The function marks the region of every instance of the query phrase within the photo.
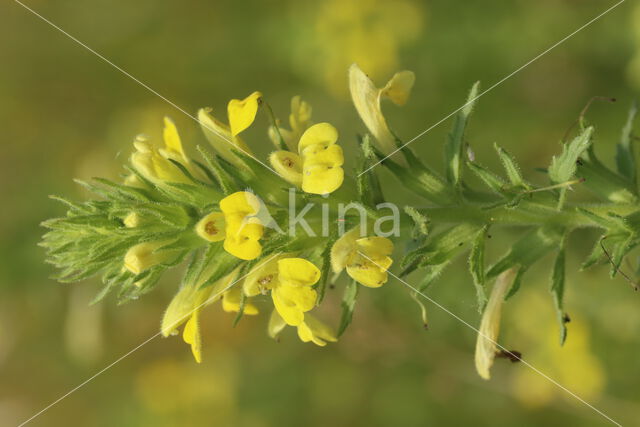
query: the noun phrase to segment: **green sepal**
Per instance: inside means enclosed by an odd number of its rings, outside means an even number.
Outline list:
[[[349,280],[345,287],[341,304],[342,310],[339,326],[337,332],[337,336],[340,337],[351,323],[359,290],[359,286],[357,282],[353,280]]]
[[[466,104],[457,113],[455,117],[453,127],[448,136],[445,148],[445,164],[447,181],[455,187],[459,189],[462,179],[463,151],[464,145],[464,136],[468,121],[478,96],[479,82],[476,82],[472,87],[469,93]]]

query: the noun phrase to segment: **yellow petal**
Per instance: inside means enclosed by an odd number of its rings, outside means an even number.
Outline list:
[[[259,92],[254,92],[246,98],[242,100],[232,99],[228,104],[228,115],[232,137],[237,135],[249,127],[255,119],[259,105],[260,100],[263,95]]]
[[[308,128],[304,133],[300,139],[298,147],[298,151],[301,152],[308,146],[316,144],[332,145],[338,140],[338,133],[335,127],[328,123],[318,123]]]
[[[183,286],[173,298],[163,316],[161,324],[161,332],[164,337],[168,337],[172,333],[193,314],[193,310],[197,307],[197,299],[198,290],[196,286]]]
[[[288,182],[297,186],[300,186],[302,182],[302,160],[297,154],[287,151],[282,150],[271,153],[269,157],[270,163],[276,172],[284,179]]]
[[[325,164],[331,166],[342,166],[344,163],[344,157],[342,148],[339,145],[335,144],[327,146],[321,144],[309,145],[303,150],[302,154],[304,161],[304,166],[308,167],[317,164]]]
[[[132,154],[130,161],[133,167],[146,179],[156,184],[161,184],[164,182],[190,183],[190,181],[178,167],[166,158],[162,157],[154,147],[151,151],[138,151]]]
[[[299,338],[304,342],[308,342],[311,341],[320,346],[325,346],[327,341],[332,342],[336,342],[337,340],[336,333],[328,326],[310,314],[306,313],[304,318],[304,322],[298,325],[297,329]]]
[[[132,212],[126,216],[123,221],[125,227],[130,228],[134,228],[140,226],[142,220],[141,216],[137,213],[136,212]]]
[[[413,72],[405,70],[396,73],[389,81],[381,91],[381,96],[387,97],[395,104],[399,106],[404,105],[407,101],[415,81],[415,75]]]
[[[369,131],[378,142],[380,148],[384,154],[388,154],[396,150],[395,139],[391,133],[381,110],[380,103],[380,92],[366,74],[359,68],[357,64],[352,64],[349,70],[349,87],[353,103],[360,117]]]
[[[193,356],[197,363],[201,363],[202,358],[201,353],[202,344],[198,320],[199,322],[199,313],[197,309],[190,318],[186,324],[183,331],[183,339],[185,343],[190,344]]]
[[[303,171],[303,175],[302,188],[304,192],[312,194],[328,194],[340,188],[344,180],[344,170],[339,166],[330,166],[319,164],[311,166],[305,167]]]
[[[357,249],[356,241],[360,238],[360,231],[359,227],[355,227],[342,235],[333,245],[331,249],[331,262],[333,273],[340,273],[346,266],[350,257]]]
[[[243,260],[252,260],[260,256],[262,249],[262,247],[258,241],[249,239],[242,236],[238,238],[231,236],[226,236],[223,247],[227,252],[236,257]]]
[[[286,258],[278,261],[278,270],[279,274],[278,278],[280,283],[293,286],[311,286],[317,282],[320,278],[321,274],[320,270],[312,263],[302,258]]]
[[[513,281],[515,274],[515,269],[509,269],[498,276],[496,280],[486,307],[483,314],[476,343],[475,356],[475,364],[478,374],[484,379],[490,379],[490,369],[493,364],[497,348],[496,343],[498,338],[500,326],[501,310],[505,295]]]
[[[234,286],[223,294],[222,301],[222,307],[225,312],[239,312],[240,310],[242,298],[242,288],[239,286]],[[259,312],[257,308],[253,303],[245,302],[243,313],[249,315],[257,315]]]
[[[259,264],[250,271],[245,278],[243,284],[244,293],[248,296],[255,296],[263,293],[272,288],[277,284],[278,278],[278,260],[286,257],[286,254],[278,254],[273,256],[267,261]]]
[[[244,216],[254,215],[259,211],[260,205],[260,200],[252,192],[240,191],[232,194],[222,199],[219,204],[221,209],[225,215],[230,214],[236,214]]]
[[[238,137],[234,137],[231,133],[229,127],[212,116],[210,108],[198,110],[198,120],[208,141],[214,148],[219,155],[236,166],[242,168],[247,166],[231,151],[234,149],[243,151],[249,155],[252,155],[251,151],[247,145]]]
[[[387,238],[378,236],[369,237],[358,239],[356,242],[358,249],[368,257],[376,261],[376,258],[384,257],[392,254],[394,249],[393,242]]]
[[[202,238],[211,242],[216,242],[224,240],[226,234],[225,231],[225,225],[224,214],[220,212],[212,212],[201,219],[195,226],[196,233]]]
[[[349,276],[361,284],[368,287],[377,288],[383,285],[389,279],[385,268],[383,268],[361,257],[359,257],[357,262],[348,265],[346,269]]]
[[[124,257],[124,267],[132,273],[137,275],[145,271],[150,268],[170,260],[175,256],[175,252],[171,251],[162,251],[156,252],[157,250],[171,242],[170,240],[162,240],[164,241],[144,242],[136,245],[130,248],[126,253]]]
[[[288,325],[297,326],[304,320],[304,312],[311,310],[315,305],[317,297],[317,292],[309,287],[294,286],[279,284],[271,293],[275,308]]]
[[[279,315],[277,310],[273,310],[270,317],[268,325],[268,334],[272,339],[276,339],[281,332],[286,326],[286,323],[283,318]]]
[[[173,298],[163,316],[161,324],[161,334],[166,337],[173,333],[177,328],[189,318],[196,309],[200,310],[205,306],[210,304],[219,298],[226,289],[232,284],[236,277],[239,269],[235,270],[209,286],[201,287],[209,278],[213,272],[211,268],[215,268],[217,264],[213,262],[204,268],[202,274],[195,278],[193,282],[184,284]]]
[[[165,117],[164,120],[163,138],[165,143],[165,149],[170,153],[176,155],[180,159],[186,163],[188,163],[188,159],[185,154],[183,149],[181,140],[175,124],[169,117]]]

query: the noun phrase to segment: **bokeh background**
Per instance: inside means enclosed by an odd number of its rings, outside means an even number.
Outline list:
[[[615,3],[599,0],[482,1],[352,0],[282,1],[24,0],[26,4],[189,112],[206,105],[222,112],[227,101],[260,89],[281,117],[288,113],[289,97],[299,94],[313,105],[315,121],[330,121],[340,129],[343,147],[354,147],[354,135],[364,129],[348,100],[346,69],[355,60],[381,85],[398,69],[412,69],[418,75],[412,98],[406,107],[385,106],[389,122],[407,140],[461,105],[472,82],[481,80],[485,89]],[[265,335],[265,318],[246,318],[234,329],[231,317],[215,305],[206,310],[203,322],[204,362],[198,366],[179,338],[156,338],[31,422],[32,426],[357,426],[476,425],[481,426],[604,425],[607,421],[523,365],[497,360],[491,382],[482,381],[473,367],[474,332],[429,304],[430,330],[423,330],[418,308],[401,285],[392,280],[380,290],[362,292],[353,323],[340,342],[321,349],[287,334],[276,344]],[[179,275],[164,278],[155,291],[138,301],[118,307],[112,299],[87,306],[99,287],[95,281],[63,286],[47,278],[52,272],[37,244],[43,231],[38,222],[63,213],[63,208],[46,197],[51,193],[87,197],[70,179],[101,175],[117,179],[135,134],[146,133],[158,139],[163,115],[172,115],[190,146],[205,141],[193,121],[14,2],[0,3],[0,119],[2,144],[0,172],[0,425],[15,426],[156,333],[163,310],[178,286]],[[490,147],[496,141],[517,155],[531,181],[542,182],[534,168],[546,165],[559,147],[559,141],[591,96],[616,96],[617,104],[594,103],[587,116],[597,127],[597,151],[609,162],[628,108],[640,85],[640,5],[629,0],[480,99],[468,136],[479,160],[490,167],[499,165]],[[531,363],[624,425],[640,425],[638,383],[640,376],[640,300],[621,279],[609,280],[605,266],[580,273],[579,265],[597,235],[586,231],[571,236],[565,307],[572,317],[567,345],[560,347],[548,282],[548,258],[527,274],[523,290],[504,307],[502,343],[519,351]],[[472,324],[479,323],[472,283],[461,259],[430,290],[430,296]],[[412,144],[422,158],[439,169],[448,122]],[[521,230],[495,232],[488,253],[498,257]],[[260,128],[267,123],[263,117],[247,137],[258,153],[268,153],[270,146]],[[388,191],[401,203],[422,204],[409,196],[381,169]]]

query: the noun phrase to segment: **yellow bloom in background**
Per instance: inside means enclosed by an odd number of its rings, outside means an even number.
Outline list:
[[[280,126],[276,129],[274,126],[270,126],[268,132],[269,137],[275,146],[279,147],[279,133],[282,137],[290,151],[294,152],[298,152],[298,142],[305,130],[313,124],[311,120],[312,108],[307,102],[303,101],[300,96],[294,96],[291,101],[291,112],[289,116],[289,124],[292,129],[288,130]]]
[[[233,99],[228,103],[227,110],[229,125],[224,124],[211,115],[212,108],[203,108],[198,111],[198,119],[205,135],[207,139],[215,149],[217,153],[226,160],[239,167],[245,167],[240,159],[232,153],[232,149],[240,150],[252,156],[252,154],[249,148],[238,135],[249,127],[255,119],[262,94],[259,92],[254,92],[246,98],[242,100]]]
[[[313,263],[301,258],[291,258],[281,253],[269,261],[253,269],[246,277],[243,286],[244,291],[247,296],[255,296],[270,291],[275,308],[287,325],[298,326],[305,320],[305,312],[310,311],[315,305],[317,298],[317,293],[312,287],[320,278],[321,272]]]
[[[382,89],[378,89],[367,75],[361,70],[357,64],[352,64],[349,70],[349,87],[353,103],[359,115],[369,131],[378,143],[380,148],[384,154],[389,154],[398,148],[395,139],[388,126],[381,109],[381,98],[387,98],[400,107],[407,101],[415,80],[414,72],[406,71],[397,72]]]
[[[514,303],[513,311],[528,315],[514,316],[510,323],[510,335],[517,337],[519,349],[523,350],[523,358],[573,392],[590,402],[597,400],[604,390],[606,381],[605,371],[601,363],[592,351],[589,324],[573,307],[571,311],[571,320],[566,343],[561,346],[558,342],[558,328],[552,303],[547,295],[537,290],[523,290]],[[557,403],[558,398],[573,400],[572,397],[538,374],[529,369],[523,368],[517,370],[511,378],[510,386],[514,396],[525,405],[531,407],[540,407]]]
[[[294,38],[295,45],[294,58],[299,74],[305,78],[311,78],[320,82],[336,96],[345,97],[347,93],[344,71],[352,62],[357,62],[370,73],[374,79],[381,78],[398,68],[400,52],[403,47],[418,39],[423,30],[425,11],[421,2],[410,0],[329,0],[321,2],[299,2],[300,10],[296,11],[301,30],[299,36]]]
[[[631,84],[637,88],[640,88],[640,5],[636,5],[633,10],[631,16],[632,38],[635,51],[627,67],[627,78]]]
[[[177,328],[181,325],[186,322],[183,332],[183,340],[191,346],[192,352],[195,359],[199,364],[202,360],[201,351],[202,345],[199,322],[200,311],[206,306],[220,298],[226,292],[230,292],[226,289],[231,286],[237,275],[237,270],[212,284],[205,287],[201,287],[203,281],[197,281],[191,284],[185,284],[173,298],[164,314],[161,324],[161,334],[166,337],[176,332]]]
[[[501,311],[505,296],[513,281],[515,274],[515,269],[509,269],[498,276],[492,289],[490,297],[483,314],[476,343],[475,356],[475,364],[477,372],[482,378],[486,380],[490,379],[490,370],[494,361],[497,349],[496,342],[497,342],[500,329]]]
[[[260,220],[256,217],[260,209],[260,200],[252,193],[243,191],[234,193],[226,197],[220,201],[220,208],[224,216],[225,230],[224,249],[229,253],[243,260],[251,260],[257,258],[262,253],[262,247],[259,241],[263,235],[264,231],[264,227]]]
[[[338,189],[344,181],[344,171],[342,167],[344,159],[342,148],[336,144],[338,137],[338,131],[330,123],[318,123],[308,128],[301,137],[297,145],[299,155],[285,150],[276,151],[270,155],[270,162],[275,170],[279,172],[284,179],[293,184],[301,186],[304,192],[315,194],[328,194]]]
[[[331,261],[333,272],[338,273],[345,269],[349,276],[364,286],[376,288],[382,286],[388,279],[387,269],[391,266],[393,261],[390,257],[394,248],[393,243],[387,238],[378,236],[370,237],[361,237],[360,230],[356,227],[343,235],[333,245],[331,251]]]
[[[124,267],[132,273],[137,275],[153,267],[168,261],[175,257],[175,251],[157,251],[162,247],[170,243],[170,240],[163,240],[161,241],[145,242],[132,246],[126,253],[124,257]]]

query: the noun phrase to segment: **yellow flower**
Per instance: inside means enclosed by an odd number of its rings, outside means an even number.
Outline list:
[[[126,228],[133,228],[137,227],[141,224],[142,220],[142,219],[139,214],[135,212],[131,212],[124,218],[123,222]]]
[[[148,142],[147,138],[143,136],[138,136],[134,142],[134,146],[136,150],[131,157],[131,165],[146,179],[157,185],[166,182],[189,183],[189,178],[185,176],[179,168],[175,165],[166,157],[162,155],[161,151]]]
[[[211,242],[216,242],[224,240],[226,235],[225,230],[225,225],[224,214],[220,212],[213,212],[203,217],[196,225],[195,230],[199,237]]]
[[[317,293],[312,287],[319,279],[321,274],[319,269],[312,263],[301,258],[289,258],[281,254],[251,271],[247,276],[243,285],[244,291],[247,296],[254,296],[270,290],[275,309],[288,325],[299,326],[304,320],[305,312],[309,311],[316,305]]]
[[[235,307],[234,301],[233,288],[227,289],[232,286],[238,270],[235,271],[219,280],[213,284],[202,288],[202,281],[184,285],[173,298],[164,314],[161,324],[161,334],[165,337],[175,333],[180,325],[186,322],[182,334],[184,342],[190,345],[196,362],[201,363],[201,349],[202,345],[199,322],[200,311],[206,306],[220,298],[228,298],[226,311]],[[247,304],[244,309],[248,309],[247,314],[252,314],[255,309],[251,304]]]
[[[259,242],[264,232],[264,227],[257,215],[260,209],[261,202],[252,192],[236,192],[222,199],[219,204],[222,212],[212,212],[204,216],[195,226],[196,235],[210,242],[218,242],[224,240],[224,249],[229,253],[243,260],[251,260],[256,258],[261,254],[262,248]]]
[[[242,288],[239,286],[235,286],[229,290],[224,293],[222,297],[222,307],[225,312],[238,312],[240,311],[242,295]],[[256,315],[260,312],[254,304],[246,302],[242,313],[249,315]]]
[[[271,154],[270,161],[275,170],[279,172],[284,179],[293,184],[300,185],[305,192],[313,194],[328,194],[338,189],[344,181],[344,172],[342,168],[344,161],[343,150],[336,143],[338,136],[337,129],[328,123],[319,123],[308,128],[301,137],[298,144],[299,156],[292,152],[281,150]]]
[[[280,143],[278,133],[281,135],[290,151],[294,152],[298,152],[298,142],[305,130],[312,125],[311,117],[312,107],[306,102],[301,100],[301,96],[294,96],[291,101],[291,113],[289,116],[289,122],[291,129],[289,130],[279,126],[277,131],[274,126],[269,126],[268,134],[272,142],[278,147]]]
[[[224,249],[229,253],[243,260],[251,260],[257,258],[262,253],[262,247],[259,242],[264,232],[264,227],[261,222],[256,216],[260,208],[260,201],[255,195],[249,192],[236,192],[226,197],[220,201],[220,208],[223,212],[225,224],[225,232]]]
[[[419,37],[424,26],[426,10],[423,2],[412,0],[327,0],[309,3],[300,1],[300,9],[296,15],[302,31],[291,39],[294,44],[293,59],[299,73],[305,79],[314,78],[324,84],[332,94],[342,97],[346,94],[344,71],[352,62],[357,62],[367,69],[374,77],[383,76],[393,71],[398,65],[400,53],[403,47]]]
[[[312,342],[319,346],[325,346],[327,341],[330,342],[337,342],[336,333],[329,327],[318,319],[307,313],[305,315],[304,322],[297,326],[298,337],[304,342]]]
[[[388,256],[392,254],[394,248],[393,243],[385,237],[360,237],[360,230],[356,227],[343,235],[333,245],[331,251],[331,261],[333,272],[339,273],[346,268],[348,275],[355,280],[365,286],[374,288],[382,286],[388,279],[387,269],[391,266],[393,260]]]
[[[297,333],[301,341],[306,342],[312,342],[319,346],[325,346],[327,342],[337,342],[336,334],[334,330],[313,316],[309,313],[305,313],[304,317],[304,321],[297,325]],[[276,310],[274,310],[270,317],[268,325],[268,333],[271,338],[276,339],[281,332],[288,324]]]
[[[163,132],[164,147],[158,149],[148,141],[147,137],[142,135],[138,136],[134,142],[134,146],[136,150],[131,157],[131,163],[142,176],[155,184],[160,184],[167,182],[190,183],[190,179],[175,165],[170,160],[176,161],[183,165],[191,174],[197,177],[202,175],[200,171],[192,166],[190,160],[184,151],[180,137],[174,122],[169,118],[165,116]],[[136,175],[130,175],[125,181],[126,185],[137,187],[145,187]]]
[[[259,92],[254,92],[243,100],[232,99],[228,104],[227,110],[229,125],[224,124],[212,116],[210,108],[203,108],[198,111],[198,119],[206,137],[216,150],[218,154],[231,163],[239,167],[244,167],[244,165],[238,157],[233,154],[232,149],[242,150],[249,155],[252,155],[249,148],[238,135],[249,127],[254,121],[262,94]]]
[[[175,252],[171,251],[157,251],[163,246],[167,245],[171,241],[163,240],[162,241],[144,242],[131,247],[126,253],[124,257],[124,267],[132,273],[137,275],[150,268],[170,260],[175,256]]]
[[[490,369],[493,364],[497,348],[496,344],[498,337],[500,328],[501,310],[505,295],[512,283],[515,273],[515,269],[509,269],[498,276],[493,287],[489,300],[483,314],[476,343],[475,356],[475,365],[478,373],[483,379],[490,380]]]
[[[395,139],[388,126],[382,113],[380,104],[383,97],[389,98],[395,104],[401,106],[406,103],[415,80],[415,74],[410,71],[401,71],[395,74],[383,88],[378,89],[365,73],[356,64],[352,64],[349,70],[349,86],[353,103],[359,115],[370,132],[379,143],[380,149],[387,155],[396,149]]]

